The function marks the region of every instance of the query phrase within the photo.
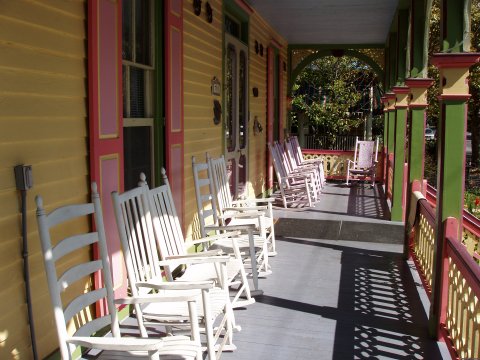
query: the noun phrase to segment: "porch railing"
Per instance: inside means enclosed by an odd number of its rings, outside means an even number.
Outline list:
[[[354,155],[354,151],[325,150],[323,149],[301,149],[305,159],[322,159],[324,162],[324,167],[325,175],[328,180],[346,180],[346,176],[348,160],[353,160]],[[378,161],[376,172],[376,181],[381,182],[383,181],[383,151],[379,150],[377,159]]]
[[[315,150],[326,149],[340,151],[353,151],[355,146],[355,136],[349,135],[336,136],[334,142],[331,141],[331,137],[327,136],[305,135],[304,138],[304,143],[303,147],[307,149],[317,149]]]
[[[426,193],[426,199],[421,199],[416,202],[416,206],[409,211],[415,211],[415,219],[410,236],[410,252],[420,275],[424,286],[432,302],[432,283],[433,275],[436,271],[434,261],[435,251],[443,247],[443,257],[441,263],[443,271],[439,280],[441,284],[440,307],[438,335],[447,345],[454,358],[480,358],[480,267],[476,261],[478,254],[471,250],[473,246],[464,244],[457,234],[458,225],[455,218],[448,218],[445,223],[444,235],[445,241],[444,245],[438,244],[435,237],[436,222],[434,206],[436,202],[435,188],[429,187]],[[463,217],[464,230],[473,232],[477,238],[480,231],[478,221],[471,218],[468,212]],[[413,189],[420,189],[419,185],[414,183]]]

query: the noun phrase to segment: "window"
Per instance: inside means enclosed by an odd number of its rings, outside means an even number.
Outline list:
[[[144,172],[147,176],[147,180],[150,184],[154,184],[153,176],[154,172],[153,142],[154,134],[154,103],[153,99],[154,91],[154,48],[153,44],[154,12],[152,0],[122,0],[122,66],[123,80],[124,160],[124,168],[125,190],[135,187],[138,181],[140,172]]]

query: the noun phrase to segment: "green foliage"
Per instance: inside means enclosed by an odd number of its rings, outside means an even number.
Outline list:
[[[378,88],[376,76],[368,66],[354,58],[346,57],[339,58],[330,56],[317,59],[304,69],[296,80],[293,90],[294,96],[292,102],[292,123],[295,124],[299,113],[305,114],[310,127],[316,129],[316,135],[327,135],[332,143],[337,135],[347,133],[363,124],[364,118],[370,107],[369,98],[369,90],[371,85],[377,86],[377,96]],[[376,101],[374,105],[380,106],[380,101]],[[366,100],[368,104],[364,105]]]

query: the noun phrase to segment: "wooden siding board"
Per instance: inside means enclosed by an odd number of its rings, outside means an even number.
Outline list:
[[[43,0],[0,0],[0,128],[0,202],[0,230],[2,237],[0,248],[0,278],[9,279],[0,290],[0,303],[10,311],[0,314],[0,359],[31,358],[31,352],[22,270],[19,197],[14,184],[13,167],[17,164],[24,163],[33,165],[34,189],[27,194],[27,215],[29,248],[33,283],[32,291],[39,357],[45,357],[57,348],[56,333],[45,278],[36,226],[34,200],[35,194],[42,194],[49,209],[74,202],[85,202],[88,198],[88,156],[86,119],[87,113],[86,90],[85,1]],[[73,261],[91,256],[88,248],[84,253],[72,258]],[[88,229],[88,223],[74,223],[71,228]]]

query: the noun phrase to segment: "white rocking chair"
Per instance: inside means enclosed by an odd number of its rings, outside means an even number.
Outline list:
[[[369,177],[373,186],[375,185],[376,167],[377,163],[378,147],[379,140],[373,141],[360,141],[357,136],[356,141],[353,161],[348,159],[346,184],[349,185],[349,181],[354,180],[365,180]]]
[[[236,246],[241,252],[246,270],[250,270],[250,276],[253,280],[253,290],[249,291],[251,296],[263,295],[263,293],[258,286],[258,275],[265,276],[271,273],[268,261],[268,244],[265,236],[259,234],[255,234],[257,227],[257,223],[263,224],[264,213],[260,211],[254,210],[247,211],[245,215],[248,222],[241,224],[236,224],[221,222],[217,209],[213,179],[208,162],[204,163],[198,163],[192,156],[192,166],[195,188],[198,214],[201,236],[207,239],[212,239],[211,248],[221,249],[228,253],[232,253],[234,250],[230,241],[220,240],[216,240],[215,237],[208,236],[208,232],[213,232],[218,235],[226,231],[241,231],[240,235],[234,237]],[[241,280],[244,286],[248,286],[245,280]],[[231,304],[236,307],[237,301],[235,301]],[[259,220],[253,222],[252,217]],[[246,300],[249,301],[249,295]]]
[[[202,289],[201,305],[198,310],[202,332],[206,334],[206,349],[210,360],[219,359],[223,350],[235,350],[232,340],[234,318],[227,287],[227,270],[225,264],[231,260],[229,256],[202,256],[202,254],[186,254],[175,247],[184,247],[178,242],[172,242],[168,239],[177,238],[184,240],[178,218],[174,208],[172,195],[165,185],[157,189],[158,197],[164,197],[164,201],[155,202],[150,198],[148,186],[144,185],[120,194],[113,192],[112,197],[122,248],[126,262],[129,281],[132,293],[136,296],[155,291],[166,292],[171,287],[182,287],[187,290],[198,288]],[[135,308],[142,329],[148,321],[154,324],[161,324],[174,328],[188,325],[185,310],[175,303],[158,306],[150,305]],[[202,266],[200,277],[203,281],[181,278],[173,279],[173,272],[178,266]],[[168,282],[163,280],[163,265]],[[212,278],[215,278],[215,286],[212,285]],[[179,315],[184,317],[179,320]]]
[[[83,359],[84,354],[90,359],[93,351],[96,359],[146,359],[157,360],[166,358],[171,359],[201,359],[201,349],[198,325],[191,326],[192,340],[184,336],[174,336],[152,339],[133,337],[121,337],[117,311],[115,306],[110,269],[107,252],[104,226],[99,196],[94,182],[92,186],[92,203],[65,206],[46,214],[41,196],[36,197],[38,226],[51,301],[53,306],[59,344],[62,359]],[[166,301],[184,301],[187,317],[191,324],[197,324],[196,293],[191,293],[165,299],[161,296],[118,299],[117,303],[135,305]],[[95,220],[96,231],[79,234],[76,230],[69,231],[68,223],[72,220],[86,218],[87,223],[92,215]],[[89,250],[94,244],[98,246],[100,259],[96,260],[87,260],[82,263],[69,261],[73,254]],[[108,309],[107,315],[91,319],[86,314],[89,308],[93,308],[98,301],[104,301]],[[87,280],[97,273],[101,276],[102,287],[85,291],[85,287],[78,284],[80,280]],[[66,237],[53,243],[59,227],[63,229],[62,234],[69,233]],[[109,329],[109,337],[98,337],[98,332]],[[62,301],[63,292],[68,292],[70,302]],[[76,288],[79,293],[77,297],[71,298]],[[70,329],[74,322],[76,330]]]

